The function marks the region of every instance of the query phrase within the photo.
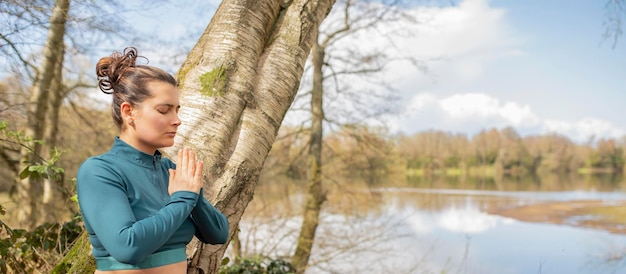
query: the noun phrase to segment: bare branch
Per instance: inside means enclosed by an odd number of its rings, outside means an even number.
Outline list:
[[[337,36],[342,33],[346,32],[350,30],[351,25],[349,21],[350,15],[350,9],[352,2],[352,0],[347,0],[344,10],[344,25],[342,28],[338,29],[333,32],[329,33],[324,40],[320,44],[321,47],[324,48],[328,45],[329,41],[331,41]]]
[[[626,1],[622,0],[608,0],[604,7],[605,11],[605,15],[603,24],[605,28],[605,32],[603,34],[603,39],[612,39],[612,48],[614,49],[616,47],[619,37],[623,34],[622,26],[623,22],[626,18]]]
[[[22,56],[20,51],[17,47],[12,41],[8,40],[6,36],[1,33],[0,34],[0,38],[7,43],[14,53],[23,65],[30,78],[33,78],[32,73],[31,75],[30,70],[37,70],[36,66],[29,62]]]

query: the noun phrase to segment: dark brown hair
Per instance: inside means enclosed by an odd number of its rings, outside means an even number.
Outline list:
[[[98,79],[98,86],[102,92],[113,95],[112,106],[112,118],[119,129],[122,129],[123,121],[120,111],[120,107],[123,102],[127,102],[134,107],[138,105],[151,96],[150,92],[147,88],[147,84],[154,81],[158,81],[168,83],[177,86],[176,80],[173,76],[161,69],[152,66],[142,65],[137,65],[136,61],[138,57],[136,48],[132,47],[124,48],[123,53],[115,52],[110,56],[101,58],[96,65],[96,72]]]

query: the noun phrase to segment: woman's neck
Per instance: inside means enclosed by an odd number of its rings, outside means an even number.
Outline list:
[[[152,147],[143,143],[137,138],[131,134],[127,130],[120,133],[119,138],[126,143],[134,148],[147,154],[152,155],[156,152],[157,148]]]

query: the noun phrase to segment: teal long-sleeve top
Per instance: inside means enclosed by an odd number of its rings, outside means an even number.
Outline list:
[[[204,198],[201,190],[200,194],[188,191],[177,191],[170,196],[168,192],[169,174],[168,168],[175,169],[175,164],[170,160],[162,157],[158,150],[153,156],[137,150],[116,137],[113,146],[107,153],[89,158],[80,166],[77,176],[77,188],[79,204],[85,227],[89,235],[94,257],[111,257],[121,263],[134,265],[140,262],[149,255],[163,251],[182,248],[196,235],[200,241],[210,244],[222,244],[227,241],[229,228],[227,218]]]

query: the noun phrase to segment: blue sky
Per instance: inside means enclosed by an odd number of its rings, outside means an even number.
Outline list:
[[[602,39],[606,0],[569,1],[563,0],[544,1],[532,0],[519,1],[507,0],[464,0],[442,7],[414,7],[410,12],[421,18],[425,15],[433,19],[414,28],[415,37],[398,37],[396,42],[404,52],[428,61],[428,75],[404,63],[399,63],[389,68],[386,77],[393,79],[402,98],[400,115],[386,117],[386,123],[393,133],[410,134],[425,130],[441,130],[453,133],[463,133],[470,136],[484,129],[512,127],[523,136],[556,132],[578,142],[586,142],[592,135],[596,138],[621,138],[626,135],[626,88],[624,84],[626,77],[626,37],[621,38],[616,47],[612,49],[612,41]],[[179,41],[190,49],[196,41],[186,36],[189,32],[200,34],[220,1],[210,1],[202,4],[178,3],[173,3],[167,10],[150,12],[151,16],[130,16],[129,21],[160,31],[159,37],[171,41]],[[363,48],[381,46],[371,39],[376,35],[367,35],[344,43],[352,48],[356,44]],[[153,58],[165,49],[154,46],[145,48],[143,55],[150,57],[152,65],[172,61]],[[299,119],[288,113],[286,123]],[[176,60],[182,63],[183,56]]]
[[[623,107],[626,97],[626,89],[623,85],[626,74],[622,68],[626,62],[626,39],[621,39],[616,47],[612,49],[612,41],[602,39],[605,1],[506,1],[466,0],[457,5],[431,10],[438,14],[435,19],[440,31],[422,35],[420,39],[405,43],[419,45],[416,54],[428,52],[433,55],[445,56],[442,61],[433,62],[429,67],[434,81],[416,73],[403,76],[401,89],[408,103],[402,118],[390,120],[394,130],[406,133],[430,129],[441,130],[471,135],[485,128],[513,126],[521,135],[555,132],[568,136],[574,141],[585,142],[592,134],[597,138],[619,138],[626,135],[626,112]]]

